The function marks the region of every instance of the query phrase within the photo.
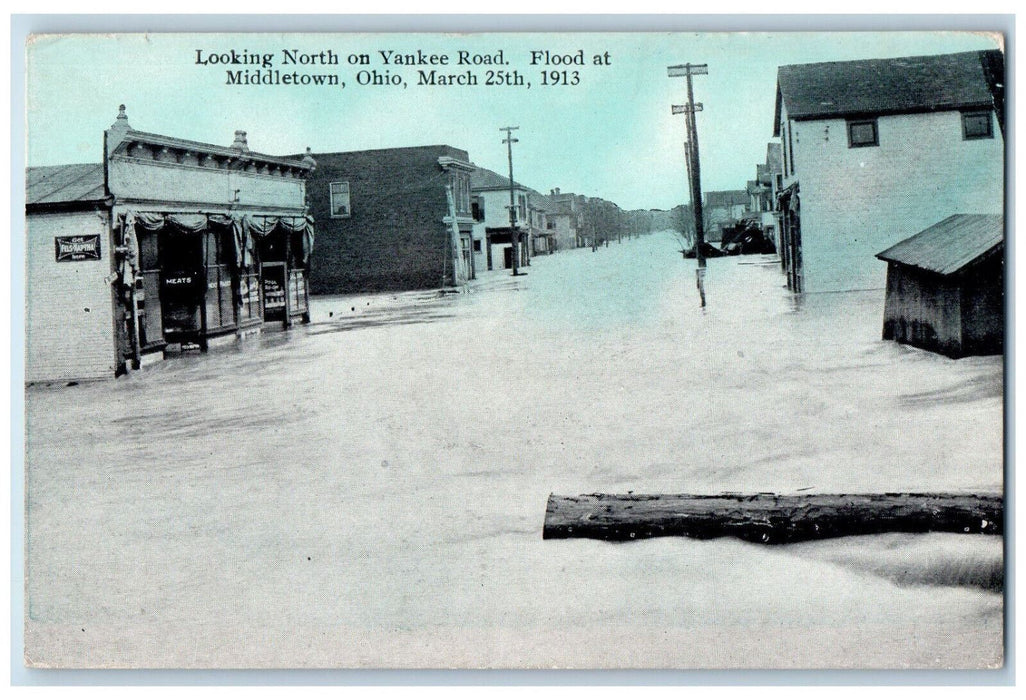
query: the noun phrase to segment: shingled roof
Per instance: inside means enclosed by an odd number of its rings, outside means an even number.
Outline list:
[[[102,163],[90,163],[26,168],[26,206],[73,203],[82,203],[102,201],[106,195]]]
[[[996,89],[1002,89],[1003,77],[991,75],[996,64],[1003,74],[1003,55],[997,50],[936,55],[788,65],[778,67],[774,135],[779,137],[782,103],[790,119],[800,120],[994,107]]]
[[[994,250],[1003,243],[1003,219],[1002,215],[955,214],[909,238],[875,255],[881,260],[898,263],[945,275],[956,273],[974,261]]]

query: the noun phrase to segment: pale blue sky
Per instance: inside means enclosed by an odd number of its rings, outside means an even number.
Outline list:
[[[772,136],[776,68],[783,64],[952,52],[996,47],[995,39],[986,35],[950,32],[818,33],[449,34],[151,34],[46,36],[31,40],[27,56],[27,155],[29,166],[100,161],[103,130],[113,122],[119,102],[127,104],[129,121],[135,129],[228,146],[236,129],[246,129],[252,149],[271,154],[354,150],[444,143],[467,150],[475,163],[505,173],[506,155],[499,126],[519,125],[513,159],[517,179],[543,192],[555,187],[613,200],[625,208],[669,207],[687,200],[683,152],[683,120],[670,114],[670,104],[685,102],[685,80],[667,77],[666,66],[686,62],[709,64],[709,75],[695,78],[695,98],[705,106],[698,118],[704,190],[739,189],[752,177]],[[347,89],[226,85],[224,68],[195,65],[197,48],[207,54],[231,50],[274,53],[276,69],[284,47],[316,52],[333,48],[344,64],[316,70],[338,72]],[[532,84],[531,89],[498,87],[416,87],[416,70],[382,66],[376,51],[390,49],[404,53],[418,50],[452,55],[459,50],[493,54],[501,48],[507,60]],[[544,87],[539,68],[528,64],[531,49],[567,53],[582,49],[589,64],[595,54],[610,53],[610,66],[579,66],[581,82],[577,87]],[[378,71],[403,72],[409,88],[356,86],[356,68],[344,65],[349,53],[370,53]],[[452,65],[444,71],[461,72],[466,68]]]

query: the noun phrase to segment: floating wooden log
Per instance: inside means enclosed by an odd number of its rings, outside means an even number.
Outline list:
[[[701,539],[731,536],[754,542],[773,544],[815,539],[894,532],[943,532],[1001,534],[1003,530],[1003,500],[1000,494],[904,493],[865,494],[817,494],[783,495],[764,493],[749,495],[727,493],[718,495],[675,495],[591,494],[575,496],[549,495],[543,531],[543,539],[586,538],[620,541],[665,536],[683,536]]]

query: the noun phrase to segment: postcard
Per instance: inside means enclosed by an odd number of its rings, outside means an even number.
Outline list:
[[[83,33],[30,35],[26,48],[25,288],[25,666],[57,669],[1002,669],[1004,662],[1005,91],[1004,37],[998,32]]]

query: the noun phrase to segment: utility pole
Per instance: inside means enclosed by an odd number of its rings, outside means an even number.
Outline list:
[[[519,129],[519,126],[500,127],[500,131],[505,131],[507,136],[502,142],[507,145],[508,154],[510,195],[509,214],[511,239],[513,243],[512,252],[512,276],[518,276],[520,236],[517,226],[512,157],[512,144],[518,142],[518,139],[512,137],[512,131]]]
[[[697,266],[696,281],[701,299],[701,307],[705,306],[704,280],[706,263],[702,248],[704,244],[704,223],[703,218],[699,150],[695,113],[702,110],[702,105],[694,102],[692,75],[708,75],[708,64],[688,64],[668,66],[668,77],[686,77],[688,105],[672,105],[672,114],[684,113],[686,118],[687,134],[688,169],[693,212],[695,221],[695,245]]]

